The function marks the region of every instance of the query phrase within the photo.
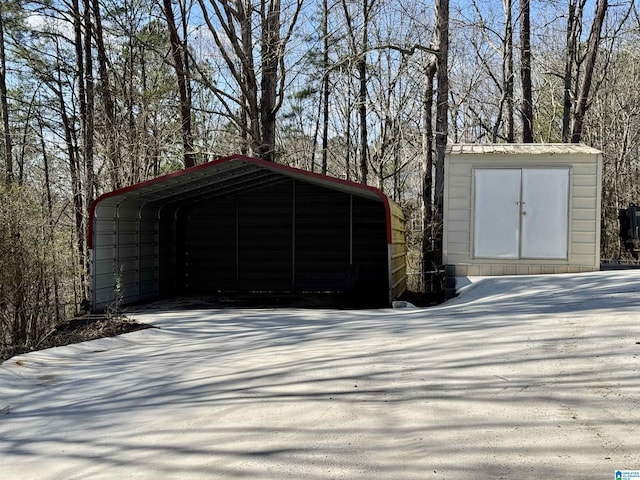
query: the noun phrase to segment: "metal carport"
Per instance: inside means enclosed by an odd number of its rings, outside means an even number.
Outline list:
[[[89,237],[92,309],[97,312],[117,303],[123,305],[178,295],[206,295],[221,292],[337,292],[358,291],[390,302],[406,289],[404,219],[401,209],[375,188],[248,157],[236,155],[197,166],[104,194],[94,201],[90,210]]]

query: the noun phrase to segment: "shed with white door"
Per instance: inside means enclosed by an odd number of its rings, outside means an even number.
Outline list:
[[[596,149],[580,144],[458,144],[449,146],[445,162],[443,264],[454,267],[455,276],[573,273],[599,270],[600,261],[600,236],[602,153]]]

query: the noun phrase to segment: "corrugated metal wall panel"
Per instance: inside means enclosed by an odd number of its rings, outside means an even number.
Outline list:
[[[236,199],[233,195],[197,205],[189,211],[188,232],[187,242],[189,250],[187,276],[187,291],[197,293],[209,293],[219,291],[232,291],[237,290],[236,235]]]
[[[115,298],[114,290],[115,282],[114,270],[116,251],[116,205],[105,202],[96,207],[93,227],[94,241],[94,247],[91,252],[91,285],[92,307],[101,309],[105,308],[114,302]]]
[[[396,203],[390,203],[391,229],[392,229],[391,242],[389,246],[390,290],[389,294],[391,301],[400,296],[407,289],[406,262],[406,238],[404,214],[401,208]]]
[[[185,218],[186,231],[182,246],[185,252],[183,277],[185,293],[196,294],[208,294],[219,291],[290,291],[292,287],[292,221],[293,217],[292,188],[293,180],[282,184],[254,190],[237,196],[233,195],[201,203],[181,213]]]
[[[165,206],[159,210],[158,219],[158,253],[159,287],[160,296],[171,296],[179,293],[176,278],[177,273],[176,258],[176,224],[177,206]]]
[[[385,303],[389,302],[389,265],[385,206],[381,203],[373,202],[357,197],[353,197],[353,263],[358,272],[357,290],[371,296],[370,299]]]
[[[295,285],[297,291],[344,291],[353,288],[350,281],[350,196],[344,193],[326,190],[317,186],[296,182],[295,244],[296,248],[295,265]]]
[[[128,205],[121,205],[117,212],[116,227],[117,236],[116,241],[116,258],[114,275],[116,284],[120,289],[120,298],[114,299],[120,302],[127,303],[131,303],[139,300],[138,267],[139,252],[138,237],[138,228],[139,224],[138,213],[139,209],[134,206]]]
[[[159,296],[159,273],[158,220],[158,208],[153,206],[145,206],[140,212],[138,244],[139,242],[139,251],[138,266],[139,270],[138,287],[140,299],[143,300]]]
[[[184,224],[184,234],[176,252],[176,263],[184,263],[184,268],[177,267],[177,290],[189,294],[209,294],[220,291],[341,291],[375,289],[376,295],[388,288],[386,229],[384,205],[380,202],[354,197],[354,229],[350,229],[351,207],[351,196],[345,193],[328,190],[314,185],[294,181],[207,201],[180,210],[177,221]],[[356,218],[362,215],[376,215],[376,219]],[[393,261],[400,263],[403,253]],[[355,267],[351,266],[350,261],[352,254]],[[184,257],[180,258],[180,251],[184,251]]]
[[[292,287],[292,223],[293,207],[292,203],[293,180],[283,184],[248,192],[238,197],[238,288],[242,291],[290,291]]]

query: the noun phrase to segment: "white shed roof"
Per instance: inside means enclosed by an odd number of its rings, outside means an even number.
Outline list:
[[[563,154],[574,154],[578,153],[587,154],[600,154],[600,151],[584,144],[560,143],[534,143],[520,144],[516,143],[510,144],[456,144],[448,145],[446,153],[451,155],[468,154],[540,154],[544,155]]]

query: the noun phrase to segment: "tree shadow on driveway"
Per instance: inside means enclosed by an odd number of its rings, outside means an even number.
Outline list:
[[[640,391],[637,336],[638,312],[635,300],[640,274],[612,273],[593,275],[488,279],[453,301],[432,309],[347,311],[335,310],[268,309],[166,310],[135,316],[160,328],[15,357],[0,367],[0,410],[5,402],[10,412],[0,416],[0,453],[9,478],[45,479],[76,478],[198,479],[202,478],[399,479],[448,478],[604,478],[617,468],[633,468],[640,445],[637,432]]]

